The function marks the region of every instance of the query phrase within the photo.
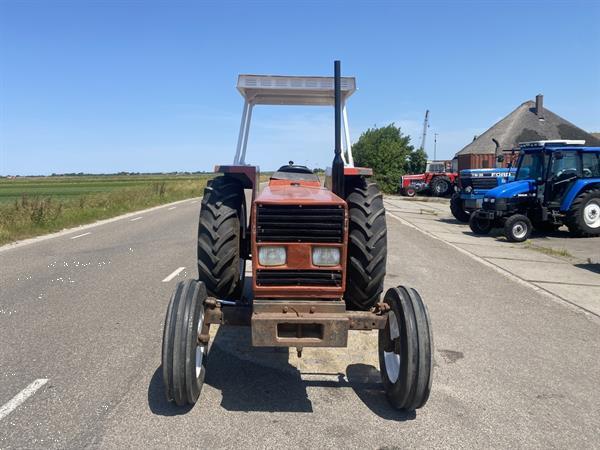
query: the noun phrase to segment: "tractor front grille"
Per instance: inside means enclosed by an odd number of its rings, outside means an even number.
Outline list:
[[[344,207],[336,205],[315,206],[311,205],[277,205],[259,204],[257,208],[256,231],[257,242],[305,242],[328,243],[343,243],[344,223]]]
[[[256,286],[307,286],[330,287],[342,287],[342,272],[339,270],[272,270],[258,269],[256,273]]]
[[[488,190],[497,187],[497,178],[490,176],[483,176],[481,177],[461,177],[460,182],[461,186],[463,189],[470,185],[474,189],[482,189]]]
[[[479,177],[477,178],[473,178],[472,181],[473,189],[491,189],[496,187],[497,185],[497,179],[494,177]]]

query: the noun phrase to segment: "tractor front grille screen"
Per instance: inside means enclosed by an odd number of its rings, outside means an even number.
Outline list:
[[[343,242],[344,222],[344,207],[336,205],[317,206],[309,205],[264,205],[259,204],[257,210],[257,242],[296,242],[339,243]]]
[[[461,178],[461,185],[464,189],[468,186],[472,186],[473,189],[491,189],[497,187],[497,178],[489,176],[485,177],[465,177]]]
[[[338,270],[273,270],[257,269],[256,286],[314,286],[341,287],[342,283],[342,272]]]

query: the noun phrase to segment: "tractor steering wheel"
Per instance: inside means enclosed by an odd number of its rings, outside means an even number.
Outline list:
[[[587,178],[593,177],[592,176],[592,171],[590,169],[586,168],[584,168],[583,171],[583,176]]]

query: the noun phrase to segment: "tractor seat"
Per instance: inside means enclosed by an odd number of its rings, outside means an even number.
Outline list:
[[[287,180],[294,181],[304,181],[319,182],[319,178],[310,169],[305,166],[299,165],[295,165],[291,160],[288,165],[281,166],[272,176],[271,179]]]
[[[309,174],[313,174],[312,170],[311,170],[305,166],[299,165],[294,165],[292,161],[291,164],[285,165],[280,167],[277,171],[278,172],[292,173]]]

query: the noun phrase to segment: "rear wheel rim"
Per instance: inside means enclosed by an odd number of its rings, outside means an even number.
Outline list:
[[[512,231],[515,238],[520,239],[525,237],[527,232],[527,227],[525,223],[521,222],[518,222],[513,225]]]
[[[387,376],[391,383],[395,383],[399,379],[401,361],[400,354],[396,353],[395,351],[396,346],[394,344],[395,340],[400,338],[399,326],[394,312],[390,311],[388,315],[389,337],[391,342],[391,346],[394,350],[392,351],[384,351],[384,359]]]
[[[585,206],[583,211],[583,215],[584,221],[588,227],[596,229],[600,227],[600,204],[594,201],[592,201]]]

